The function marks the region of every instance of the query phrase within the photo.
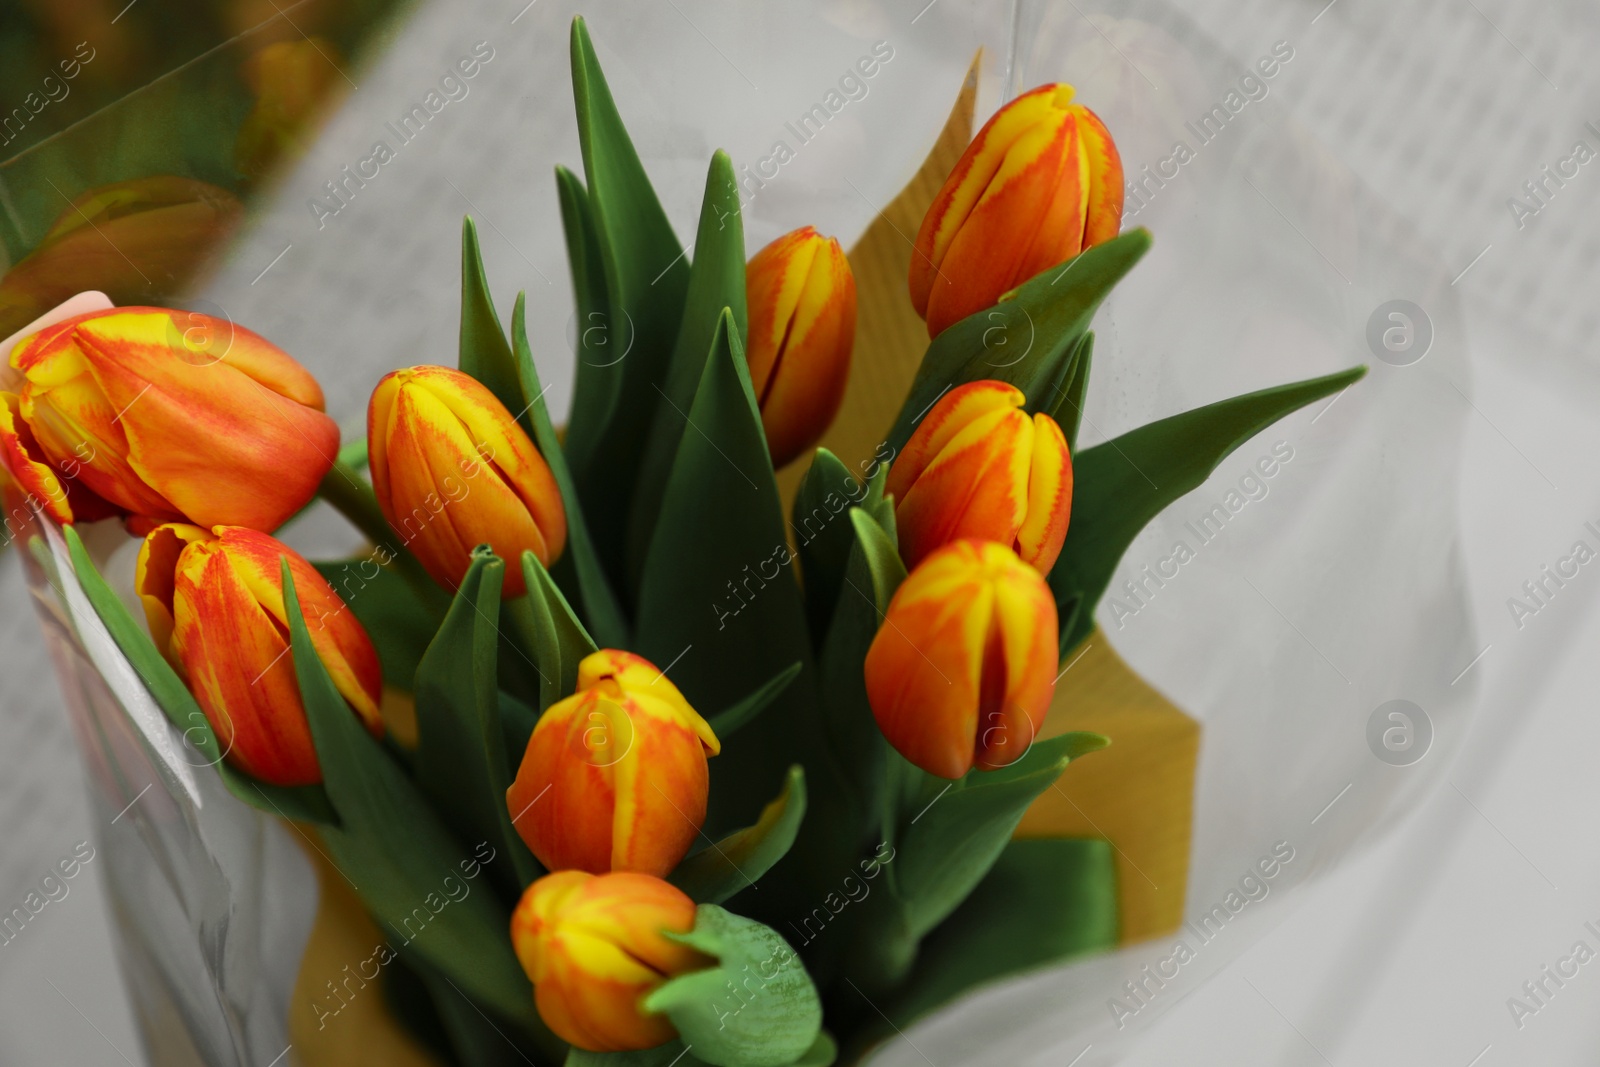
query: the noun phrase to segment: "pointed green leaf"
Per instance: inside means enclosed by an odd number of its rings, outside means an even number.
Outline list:
[[[519,292],[513,314],[512,330],[514,354],[521,385],[523,424],[549,465],[564,502],[567,520],[567,543],[563,555],[555,561],[554,569],[568,589],[573,589],[589,625],[606,647],[622,647],[627,643],[626,622],[592,540],[563,447],[550,418],[527,336],[525,294]]]
[[[558,165],[556,175],[570,274],[575,296],[574,331],[575,382],[565,446],[571,468],[580,481],[590,473],[592,459],[615,408],[622,377],[609,371],[625,348],[621,336],[610,329],[610,305],[603,262],[588,194],[579,177]]]
[[[782,936],[770,928],[711,904],[697,907],[695,927],[688,933],[665,935],[717,959],[717,966],[670,979],[644,998],[645,1010],[667,1014],[687,1046],[699,1057],[719,1067],[787,1067],[809,1051],[821,1031],[822,1011],[820,998],[802,961]]]
[[[660,666],[673,665],[672,678],[694,707],[727,707],[799,660],[803,677],[778,697],[778,706],[749,727],[739,744],[713,762],[712,828],[738,826],[751,817],[750,798],[774,794],[790,762],[804,757],[799,748],[813,683],[808,680],[811,657],[799,590],[792,574],[779,495],[767,453],[764,434],[731,314],[725,310],[689,414],[691,430],[681,438],[640,589],[635,648]]]
[[[773,703],[801,673],[802,663],[796,662],[750,694],[733,705],[709,717],[708,722],[718,740],[724,742]]]
[[[888,440],[897,456],[926,410],[949,388],[979,379],[999,379],[1013,384],[1026,395],[1028,411],[1048,410],[1053,404],[1052,389],[1063,380],[1063,361],[1070,357],[1104,298],[1150,247],[1150,234],[1142,228],[1128,231],[1032,278],[996,305],[951,325],[931,342]]]
[[[576,691],[579,661],[597,650],[596,645],[573,612],[566,599],[532,551],[525,551],[521,560],[527,595],[505,605],[519,647],[539,675],[539,712]]]
[[[187,758],[197,767],[214,766],[231,794],[256,808],[294,820],[326,824],[336,819],[322,786],[285,787],[259,782],[225,762],[226,752],[205,714],[175,671],[156,648],[148,634],[96,569],[75,529],[68,525],[63,531],[76,578],[97,617],[163,713],[182,734]]]
[[[417,668],[415,697],[419,744],[415,756],[418,780],[459,840],[490,842],[509,857],[519,890],[543,873],[512,825],[505,798],[512,776],[500,719],[497,682],[499,629],[498,624],[504,565],[485,545],[473,552],[472,560],[441,628]]]
[[[664,381],[659,385],[649,435],[644,449],[629,528],[629,563],[634,589],[654,530],[674,455],[687,426],[686,422],[723,309],[730,310],[741,343],[747,338],[744,246],[739,194],[731,160],[720,150],[714,154],[708,171],[683,316]]]
[[[313,648],[286,563],[282,571],[294,666],[328,796],[339,815],[339,826],[323,827],[320,834],[331,860],[402,954],[412,952],[485,1008],[538,1034],[545,1030],[533,1006],[531,985],[512,951],[508,935],[509,915],[488,884],[475,881],[486,864],[506,861],[484,841],[471,854],[451,834],[384,747],[367,733],[339,694]]]
[[[1363,367],[1246,394],[1154,422],[1074,456],[1074,512],[1063,550],[1049,577],[1060,615],[1073,596],[1081,602],[1072,626],[1061,630],[1062,656],[1089,634],[1094,624],[1093,606],[1099,602],[1124,552],[1144,526],[1172,502],[1201,485],[1217,466],[1239,446],[1291,412],[1351,385],[1366,373]]]
[[[521,410],[525,404],[510,346],[493,306],[484,270],[475,226],[470,216],[463,218],[462,247],[462,288],[459,345],[459,368],[489,389],[512,413]]]
[[[570,54],[579,133],[591,210],[609,298],[607,329],[615,336],[616,362],[595,372],[616,377],[615,398],[607,423],[593,431],[599,440],[574,472],[601,556],[613,578],[622,573],[628,517],[652,414],[659,400],[658,383],[664,380],[684,306],[690,267],[625,129],[603,75],[583,20],[577,17],[572,26]]]
[[[1061,428],[1068,444],[1069,453],[1075,454],[1092,363],[1094,333],[1086,332],[1068,363],[1067,379],[1056,389],[1054,406],[1051,415]]]
[[[853,525],[843,517],[852,505],[868,503],[869,485],[862,482],[829,449],[819,447],[795,495],[790,521],[799,548],[807,614],[813,641],[820,647],[839,600],[850,555],[857,539]],[[887,471],[887,465],[879,465],[879,471]]]
[[[1017,762],[998,770],[975,770],[954,783],[920,771],[894,752],[889,754],[891,784],[885,797],[889,810],[884,834],[894,851],[892,861],[884,864],[885,885],[873,896],[857,928],[853,970],[868,996],[897,986],[911,969],[921,940],[955,910],[989,872],[1030,804],[1057,780],[1070,761],[1106,746],[1108,739],[1092,733],[1070,733],[1035,742]]]
[[[1096,839],[1039,838],[1011,840],[977,888],[924,942],[912,975],[895,999],[890,1014],[903,1027],[984,984],[1088,954],[1115,949],[1119,939],[1119,915],[1114,850],[1108,841]]]
[[[764,808],[760,818],[754,825],[738,831],[682,861],[669,877],[669,881],[698,902],[719,904],[756,883],[791,847],[806,812],[806,789],[803,769],[797,765],[790,768],[784,791]]]

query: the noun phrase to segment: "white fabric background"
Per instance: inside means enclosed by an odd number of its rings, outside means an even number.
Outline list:
[[[1600,800],[1595,764],[1600,582],[1588,570],[1519,631],[1504,602],[1600,516],[1600,425],[1592,416],[1600,385],[1592,351],[1600,228],[1592,221],[1600,164],[1587,166],[1520,230],[1505,201],[1566,152],[1600,114],[1600,21],[1592,5],[1472,0],[1193,0],[1186,10],[1244,66],[1283,38],[1298,52],[1273,94],[1460,276],[1474,389],[1458,489],[1475,627],[1489,649],[1478,666],[1482,709],[1442,781],[1377,848],[1304,890],[1274,898],[1261,941],[1207,983],[1190,988],[1125,1061],[1132,1064],[1575,1064],[1591,1062],[1600,1041],[1600,979],[1588,965],[1519,1031],[1504,1003],[1600,919],[1600,855],[1588,830]],[[478,216],[490,280],[503,315],[517,287],[528,288],[532,322],[565,322],[570,312],[550,165],[579,162],[566,81],[565,8],[498,1],[425,5],[357,91],[206,295],[245,324],[271,308],[280,342],[318,370],[335,412],[356,417],[375,371],[402,363],[449,359],[454,347],[459,215]],[[746,214],[749,247],[816,217],[853,236],[906,177],[891,167],[831,179],[868,136],[882,160],[908,160],[947,104],[946,86],[977,43],[1004,40],[1007,6],[919,0],[865,8],[831,1],[806,12],[729,21],[719,5],[676,0],[678,18],[637,18],[619,3],[585,8],[620,98],[658,112],[633,123],[636,139],[680,231],[688,234],[708,149],[694,129],[728,129],[735,160],[763,156],[784,122],[813,104],[860,51],[857,38],[893,40],[898,49],[860,104],[904,116],[898,123],[845,120],[802,151]],[[137,1064],[140,1053],[110,953],[94,865],[14,943],[0,947],[0,1063]],[[0,573],[4,667],[0,674],[0,806],[7,834],[0,855],[0,905],[9,907],[78,841],[92,837],[71,742],[14,563]],[[384,124],[481,39],[497,50],[465,100],[450,104],[419,140],[319,231],[304,200],[367,151]],[[947,1065],[981,1061],[913,1030],[887,1061]],[[537,351],[558,410],[571,380],[561,349]],[[347,271],[304,270],[310,247],[322,263],[335,246]],[[1066,1065],[1083,1049],[1049,1046],[1033,1062]],[[697,110],[693,128],[672,115],[688,99]],[[1197,113],[1225,87],[1199,86]],[[986,85],[986,107],[998,100],[998,73]]]

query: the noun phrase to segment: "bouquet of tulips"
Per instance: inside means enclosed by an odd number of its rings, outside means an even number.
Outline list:
[[[343,448],[316,381],[290,357],[250,330],[201,315],[146,307],[91,310],[48,323],[15,345],[0,426],[6,465],[31,506],[63,527],[77,577],[102,621],[172,722],[242,801],[294,821],[356,893],[386,939],[361,981],[383,981],[407,1026],[452,1062],[778,1066],[860,1059],[878,1040],[978,985],[1115,942],[1104,877],[1074,839],[1011,840],[1024,811],[1074,761],[1108,744],[1093,733],[1040,734],[1062,664],[1084,640],[1122,551],[1149,520],[1275,419],[1354,382],[1362,368],[1218,402],[1079,450],[1097,306],[1150,245],[1144,230],[1119,235],[1124,178],[1110,131],[1060,83],[1026,92],[990,118],[949,173],[914,239],[908,295],[930,341],[899,415],[870,455],[842,457],[815,446],[839,410],[853,354],[858,300],[849,257],[808,226],[745,258],[733,164],[713,156],[691,259],[670,227],[618,115],[581,19],[573,24],[571,61],[585,176],[557,171],[578,320],[576,392],[563,434],[547,412],[519,297],[506,332],[491,303],[470,219],[464,232],[459,363],[391,372],[372,392],[365,441]],[[320,494],[371,539],[364,555],[313,565],[271,534]],[[143,540],[134,581],[143,624],[99,575],[73,524],[115,517]],[[806,465],[789,502],[776,471]],[[318,1026],[335,1026],[341,998],[318,1004]],[[1029,341],[999,352],[995,333]]]

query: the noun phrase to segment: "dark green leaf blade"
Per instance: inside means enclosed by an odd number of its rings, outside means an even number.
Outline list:
[[[565,443],[569,463],[576,476],[587,476],[602,433],[612,417],[621,383],[620,374],[607,371],[617,360],[610,323],[610,303],[603,262],[588,193],[579,177],[560,165],[556,169],[558,193],[575,304],[573,344],[576,363],[573,396]]]
[[[287,565],[283,566],[283,581],[295,670],[329,797],[340,817],[340,826],[323,828],[320,834],[333,862],[402,953],[412,952],[484,1007],[534,1033],[544,1034],[551,1048],[559,1048],[534,1010],[531,985],[512,951],[508,934],[509,915],[489,887],[470,883],[497,854],[468,853],[448,831],[391,756],[365,731],[335,688],[312,645]]]
[[[766,807],[755,824],[732,834],[682,861],[667,879],[697,902],[719,904],[756,883],[791,847],[805,814],[807,803],[803,768],[797,765],[790,768],[784,791]]]
[[[1051,415],[1061,428],[1068,444],[1069,452],[1075,453],[1092,364],[1094,333],[1090,331],[1085,333],[1069,363],[1067,379],[1058,387]]]
[[[617,111],[582,18],[573,19],[570,53],[579,133],[592,217],[605,275],[609,303],[607,324],[620,358],[595,373],[618,378],[607,424],[593,431],[597,442],[574,472],[600,554],[614,580],[625,573],[626,528],[651,416],[658,402],[657,386],[665,377],[685,301],[690,267]]]
[[[724,1067],[783,1067],[796,1061],[814,1045],[821,1030],[822,1012],[820,998],[802,961],[782,936],[768,927],[708,903],[697,907],[695,927],[688,933],[665,935],[718,959],[717,966],[672,978],[644,998],[645,1009],[669,1016],[684,1042],[707,1062]]]
[[[741,343],[747,336],[744,245],[739,193],[732,164],[726,153],[718,150],[709,165],[682,320],[664,379],[657,387],[659,392],[644,448],[629,526],[628,560],[632,585],[636,590],[678,444],[687,429],[686,422],[723,309],[729,309]]]
[[[850,507],[866,500],[869,488],[827,448],[818,448],[794,498],[790,519],[799,550],[808,619],[813,640],[820,649],[839,600],[851,551],[856,541],[854,527],[847,521],[839,521]]]
[[[802,663],[796,662],[750,694],[733,705],[709,717],[708,722],[718,740],[724,742],[773,703],[801,673]]]
[[[1063,620],[1074,596],[1081,601],[1075,619],[1060,632],[1063,656],[1089,634],[1094,624],[1093,608],[1105,591],[1124,552],[1144,526],[1172,502],[1201,485],[1217,466],[1239,446],[1291,412],[1351,385],[1365,374],[1365,366],[1239,396],[1151,423],[1074,456],[1074,509],[1063,552],[1048,578]]]
[[[754,815],[749,798],[774,795],[789,764],[800,757],[805,703],[812,691],[810,649],[799,590],[792,574],[781,504],[761,425],[731,314],[724,311],[690,412],[691,432],[682,436],[640,588],[635,645],[640,654],[663,666],[674,664],[673,680],[696,708],[728,707],[799,660],[803,676],[778,697],[778,706],[747,729],[739,745],[712,762],[712,832],[744,824]]]
[[[596,645],[575,615],[567,601],[549,574],[531,551],[524,551],[521,562],[527,595],[505,605],[518,645],[539,674],[539,712],[575,692],[580,660],[597,650]]]
[[[1089,953],[1114,950],[1120,932],[1114,852],[1109,841],[1093,839],[1037,838],[1010,840],[986,876],[955,912],[926,939],[911,978],[895,999],[892,1015],[902,1027],[981,985]]]
[[[460,840],[489,841],[510,858],[516,878],[506,882],[521,890],[542,872],[513,827],[504,797],[512,775],[500,720],[497,682],[500,598],[505,564],[483,546],[476,550],[444,622],[417,669],[415,694],[419,742],[415,758],[419,782]]]
[[[554,571],[574,593],[592,630],[607,647],[623,647],[628,642],[625,618],[595,548],[560,438],[552,424],[527,336],[525,294],[519,293],[514,307],[512,327],[514,354],[525,406],[522,422],[544,457],[560,490],[567,517],[567,546],[561,557],[555,562]]]
[[[1007,300],[951,325],[931,342],[888,440],[897,456],[922,416],[945,390],[977,379],[999,379],[1013,384],[1026,395],[1028,411],[1048,410],[1054,405],[1053,388],[1063,381],[1064,362],[1072,354],[1105,296],[1148,250],[1152,238],[1140,227],[1096,246],[1022,284]]]
[[[989,872],[1030,804],[1057,780],[1070,761],[1106,746],[1108,739],[1096,734],[1069,733],[1035,742],[1017,762],[995,771],[975,770],[954,783],[917,770],[896,753],[889,753],[892,784],[886,795],[887,813],[885,835],[894,851],[893,861],[885,864],[885,890],[871,898],[859,925],[852,968],[867,995],[897,986],[911,969],[921,940],[955,910]]]
[[[524,404],[511,349],[493,306],[487,283],[475,226],[470,216],[464,216],[462,235],[462,288],[459,342],[459,369],[485,385],[512,413],[521,410]]]

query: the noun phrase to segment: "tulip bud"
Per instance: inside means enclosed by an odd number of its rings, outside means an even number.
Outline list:
[[[642,1010],[643,999],[671,978],[712,966],[716,961],[664,935],[691,931],[696,919],[695,903],[681,890],[655,877],[628,871],[597,875],[564,869],[529,884],[511,918],[513,949],[535,988],[535,1002],[541,1018],[560,1039],[592,1053],[650,1049],[678,1037],[667,1017]]]
[[[259,781],[287,787],[321,782],[321,773],[289,651],[288,623],[281,580],[280,558],[287,558],[311,641],[339,692],[375,738],[384,734],[380,714],[381,672],[376,653],[364,629],[320,574],[301,556],[269,535],[240,527],[217,526],[211,532],[186,524],[165,524],[151,531],[140,548],[135,582],[155,645],[184,679],[213,728],[230,764]]]
[[[1002,294],[1085,249],[1115,237],[1120,226],[1124,192],[1121,160],[1108,131],[1093,111],[1071,102],[1075,89],[1059,82],[1034,89],[998,110],[968,146],[928,210],[918,234],[909,270],[912,305],[926,321],[931,338],[958,320],[997,303]]]
[[[707,758],[720,752],[720,743],[707,723],[655,665],[629,652],[602,649],[580,661],[576,693],[550,706],[539,718],[506,799],[515,827],[534,854],[547,869],[577,869],[597,874],[622,869],[665,877],[687,853],[705,818],[709,782]]]
[[[421,366],[390,373],[378,382],[368,409],[369,458],[373,487],[387,523],[439,584],[454,590],[468,571],[475,546],[489,544],[500,557],[516,561],[528,549],[548,568],[562,552],[566,536],[566,516],[559,490],[547,463],[507,409],[490,390],[466,373],[440,366]],[[521,568],[513,565],[506,570],[504,594],[512,598],[526,592]]]
[[[77,294],[91,290],[103,291],[114,304],[139,305],[181,288],[209,254],[232,234],[243,214],[239,200],[225,189],[198,180],[173,176],[153,176],[100,186],[85,193],[65,208],[32,251],[9,270],[0,282],[0,335],[7,335]]]
[[[1069,450],[1061,427],[1047,414],[1026,415],[1024,394],[1008,383],[982,379],[956,388],[945,394],[925,416],[890,469],[885,489],[895,497],[895,516],[902,558],[913,568],[938,547],[966,537],[994,541],[1014,549],[1021,559],[1043,574],[1048,574],[1062,549],[1070,517],[1073,480]]]
[[[748,340],[746,355],[774,467],[783,467],[820,439],[838,412],[848,378],[856,321],[856,290],[850,264],[836,239],[822,237],[808,225],[779,238],[758,252],[747,264]]]
[[[6,415],[0,417],[0,445],[18,482],[38,499],[59,502],[59,521],[72,522],[112,510],[124,514],[136,534],[172,520],[273,530],[306,504],[333,463],[339,436],[335,423],[322,412],[323,394],[315,379],[289,356],[253,332],[209,315],[155,308],[120,308],[74,316],[40,330],[15,345],[9,363],[24,376],[19,394],[3,398]],[[72,501],[99,498],[84,515],[69,503],[69,484]]]
[[[950,779],[963,777],[974,765],[987,770],[1010,765],[1026,753],[1043,721],[1053,694],[1058,651],[1058,625],[1054,601],[1042,576],[1002,544],[963,539],[936,551],[907,576],[892,598],[883,623],[867,653],[864,666],[868,700],[884,737],[908,760],[928,773]]]

